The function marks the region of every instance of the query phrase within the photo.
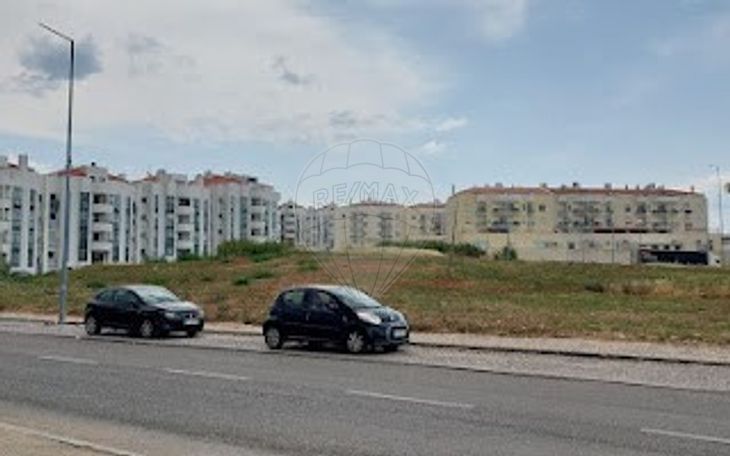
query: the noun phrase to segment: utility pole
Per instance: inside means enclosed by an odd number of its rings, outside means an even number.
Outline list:
[[[454,200],[455,208],[453,212],[453,216],[451,232],[451,248],[449,254],[449,261],[448,268],[450,277],[452,274],[452,267],[455,245],[456,236],[457,220],[459,207],[458,202],[455,198]],[[454,198],[455,194],[455,186],[456,185],[452,184],[451,193],[451,197]]]
[[[718,213],[719,227],[720,237],[722,238],[724,231],[723,208],[722,206],[723,202],[723,186],[720,169],[719,165],[711,165],[709,166],[715,170],[718,184]]]
[[[64,324],[66,319],[66,315],[68,291],[68,271],[69,249],[70,225],[70,204],[71,200],[70,189],[70,178],[72,162],[72,126],[74,75],[75,43],[73,39],[67,35],[43,23],[39,23],[40,27],[60,38],[68,42],[70,46],[70,53],[68,82],[68,107],[67,116],[66,149],[65,186],[63,222],[63,238],[62,249],[61,282],[59,293],[59,324]]]

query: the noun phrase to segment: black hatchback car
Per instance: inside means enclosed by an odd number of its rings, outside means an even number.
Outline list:
[[[192,303],[183,301],[170,291],[163,287],[147,285],[131,285],[106,289],[97,294],[87,306],[85,312],[85,328],[88,335],[100,334],[102,328],[106,327],[127,330],[144,338],[148,338],[165,335],[173,331],[185,331],[189,337],[193,337],[204,328],[204,314],[201,308]]]
[[[284,342],[290,340],[314,342],[332,342],[344,345],[350,353],[359,353],[368,348],[382,348],[386,350],[394,350],[409,341],[409,325],[403,314],[381,304],[366,293],[351,287],[323,285],[309,285],[285,290],[277,298],[263,327],[263,334],[267,346],[272,349],[280,349]]]

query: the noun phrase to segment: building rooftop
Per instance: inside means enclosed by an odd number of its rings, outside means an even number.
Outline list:
[[[620,187],[615,187],[608,185],[601,187],[582,187],[576,184],[570,186],[550,187],[544,185],[532,187],[526,187],[522,186],[514,187],[509,187],[500,185],[490,186],[474,187],[463,190],[456,194],[464,194],[528,195],[569,195],[573,194],[596,195],[625,195],[648,196],[679,196],[694,195],[698,194],[692,187],[689,191],[676,189],[669,189],[651,184],[644,187],[637,186],[632,188],[628,186]]]

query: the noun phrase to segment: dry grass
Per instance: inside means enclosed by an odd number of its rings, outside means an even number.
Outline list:
[[[590,337],[597,338],[730,344],[730,273],[727,269],[654,267],[503,262],[458,257],[451,262],[445,257],[418,257],[381,297],[383,301],[406,312],[415,329],[425,331],[449,331],[520,336]],[[355,280],[360,288],[378,291],[384,283],[396,277],[395,271],[406,264],[404,259],[386,255],[382,262],[379,255],[316,257],[303,253],[294,254],[255,263],[245,259],[215,260],[123,266],[92,267],[74,271],[71,276],[70,300],[72,313],[80,314],[87,300],[101,287],[125,283],[152,283],[166,286],[185,298],[203,304],[209,319],[253,323],[262,322],[271,302],[280,289],[294,284]],[[57,274],[38,277],[0,279],[0,311],[53,312],[57,305]]]

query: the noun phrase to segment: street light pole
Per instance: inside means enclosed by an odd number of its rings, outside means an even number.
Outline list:
[[[710,165],[710,167],[714,169],[716,173],[718,184],[718,206],[719,228],[721,239],[724,233],[723,209],[722,205],[723,201],[722,194],[723,196],[723,187],[720,169],[719,165]]]
[[[39,23],[40,27],[62,39],[68,42],[70,46],[68,101],[66,143],[65,191],[64,200],[62,258],[61,273],[61,283],[59,293],[59,324],[64,324],[66,319],[66,315],[68,291],[68,272],[69,250],[70,224],[70,203],[71,201],[70,178],[72,163],[72,118],[74,78],[75,44],[74,40],[65,34],[58,31],[43,23]]]

